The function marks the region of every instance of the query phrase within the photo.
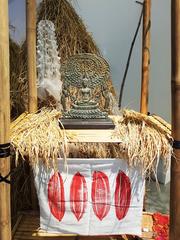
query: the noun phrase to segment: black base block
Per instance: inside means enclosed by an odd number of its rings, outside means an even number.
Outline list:
[[[60,120],[63,125],[65,129],[113,129],[116,127],[110,118],[104,119],[68,119],[62,118]],[[63,127],[61,126],[60,126],[61,128]]]

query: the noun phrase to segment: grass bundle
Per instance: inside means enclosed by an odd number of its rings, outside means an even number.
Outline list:
[[[23,157],[28,156],[32,164],[38,163],[39,159],[43,157],[44,163],[48,166],[55,166],[56,159],[59,157],[90,158],[120,158],[126,160],[130,166],[141,166],[144,172],[152,172],[156,171],[156,165],[157,161],[161,156],[164,160],[167,167],[172,153],[172,139],[170,133],[170,129],[165,127],[170,125],[161,122],[151,117],[143,115],[133,111],[128,110],[124,110],[122,116],[111,116],[116,126],[115,130],[113,131],[112,138],[118,135],[122,142],[118,143],[83,143],[79,142],[71,143],[70,138],[74,137],[75,140],[77,136],[67,135],[66,136],[64,131],[60,129],[58,120],[60,113],[55,110],[47,110],[43,109],[39,114],[26,114],[26,113],[13,122],[11,126],[11,142],[16,152],[21,154]]]
[[[122,119],[117,120],[117,128],[122,138],[122,146],[125,151],[126,158],[130,165],[137,166],[139,165],[143,167],[144,171],[155,171],[157,161],[161,156],[164,160],[167,168],[172,152],[172,140],[171,133],[169,129],[164,127],[160,122],[149,116],[145,116],[136,112],[132,111],[124,110]]]
[[[150,116],[140,113],[130,110],[125,109],[123,112],[124,121],[131,122],[141,123],[142,121],[148,125],[149,126],[151,126],[161,132],[167,135],[167,137],[171,139],[171,125],[169,124],[164,120],[160,117],[156,115],[148,115]]]
[[[172,144],[173,141],[171,133],[171,125],[161,118],[155,115],[149,116],[131,110],[123,110],[123,119],[118,126],[124,125],[128,127],[127,128],[128,134],[130,139],[134,140],[134,144],[130,145],[128,151],[128,155],[131,164],[139,158],[143,160],[143,165],[145,170],[154,170],[156,162],[161,156],[165,162],[165,166],[168,167],[172,153],[173,153]],[[126,145],[127,149],[129,144],[127,141]]]
[[[59,122],[58,120],[60,116],[59,112],[55,110],[48,110],[42,109],[39,113],[33,114],[29,114],[25,113],[23,114],[11,124],[11,143],[15,151],[17,160],[19,154],[24,158],[28,155],[31,165],[33,165],[39,162],[39,159],[43,159],[44,163],[48,166],[52,164],[55,166],[55,160],[60,157],[61,158],[66,158],[66,137],[64,131],[59,126]]]

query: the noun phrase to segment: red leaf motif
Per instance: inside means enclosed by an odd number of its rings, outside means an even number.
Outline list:
[[[119,171],[119,172],[116,179],[115,197],[115,206],[116,216],[119,220],[123,219],[126,215],[128,211],[130,205],[131,197],[131,185],[129,177],[122,171]]]
[[[87,186],[86,182],[85,177],[78,172],[73,176],[73,177],[70,189],[70,204],[71,210],[77,219],[79,221],[82,217],[85,211],[85,209],[87,205],[87,201],[88,195]]]
[[[54,174],[50,179],[48,185],[48,199],[50,210],[53,216],[60,221],[61,221],[65,213],[65,206],[64,189],[64,185],[63,180],[60,174],[61,173],[54,173]]]
[[[102,221],[102,220],[108,213],[110,209],[110,189],[109,182],[108,178],[106,174],[100,171],[96,171],[93,173],[92,192],[92,204],[95,215]]]

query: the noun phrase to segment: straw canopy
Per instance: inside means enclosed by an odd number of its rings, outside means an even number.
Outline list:
[[[17,155],[19,154],[25,158],[27,156],[32,165],[39,163],[41,158],[46,166],[54,166],[58,157],[62,157],[66,159],[68,157],[91,158],[121,158],[127,161],[130,166],[141,166],[144,172],[148,172],[155,171],[157,161],[161,156],[164,160],[167,167],[168,165],[172,151],[172,145],[171,130],[168,124],[163,123],[155,118],[146,116],[130,110],[125,110],[122,112],[122,116],[113,116],[112,119],[116,126],[111,137],[112,139],[118,135],[121,141],[118,143],[113,143],[113,141],[109,143],[83,143],[76,141],[71,142],[72,138],[76,139],[76,137],[59,128],[59,118],[62,114],[57,111],[53,110],[42,109],[40,113],[34,114],[24,114],[11,124],[11,143]]]

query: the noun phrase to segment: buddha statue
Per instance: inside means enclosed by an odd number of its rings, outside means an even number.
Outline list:
[[[109,76],[109,67],[106,61],[102,58],[93,54],[81,54],[70,57],[64,69],[64,74],[63,72],[64,80],[64,89],[62,93],[62,104],[64,107],[64,111],[63,118],[70,119],[107,119],[108,115],[105,111],[101,111],[98,106],[97,100],[93,95],[95,89],[100,89],[99,93],[104,97],[105,101],[105,105],[107,108],[108,104],[107,84],[107,80]],[[78,90],[75,98],[76,100],[72,101],[69,111],[67,110],[66,103],[67,94],[70,99],[73,98],[68,90],[68,87],[72,87]],[[104,93],[101,92],[104,91]]]
[[[88,87],[88,78],[86,77],[85,76],[82,80],[82,88],[80,90],[80,100],[78,101],[74,101],[76,102],[72,104],[72,107],[75,109],[80,109],[78,110],[84,109],[88,109],[88,110],[92,109],[92,110],[97,108],[98,106],[98,104],[92,99],[92,95],[91,88]]]

